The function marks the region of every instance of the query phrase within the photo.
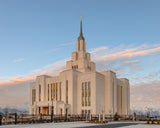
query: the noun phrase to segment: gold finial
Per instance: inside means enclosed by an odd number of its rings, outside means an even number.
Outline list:
[[[81,20],[82,22],[82,15],[80,15]]]

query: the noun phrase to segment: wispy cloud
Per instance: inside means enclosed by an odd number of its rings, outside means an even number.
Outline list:
[[[51,52],[54,52],[58,50],[63,47],[70,45],[77,44],[74,42],[70,43],[66,43],[58,45],[56,48],[48,50],[49,54]]]
[[[104,50],[108,49],[108,47],[104,46],[96,48],[94,48],[90,49],[89,51],[91,54],[94,53]]]
[[[97,48],[93,48],[89,50],[92,55],[92,60],[96,61],[96,64],[98,71],[109,70],[114,70],[117,74],[117,76],[121,77],[121,76],[130,78],[130,82],[134,80],[135,81],[137,81],[137,83],[133,85],[133,83],[131,83],[131,101],[133,106],[134,102],[137,106],[142,106],[143,103],[147,105],[151,103],[152,99],[154,98],[153,104],[154,102],[154,106],[158,106],[160,104],[156,102],[159,100],[158,96],[158,92],[156,89],[151,89],[153,88],[157,88],[159,90],[160,83],[158,78],[159,76],[159,71],[158,73],[152,72],[154,73],[145,73],[144,71],[143,75],[135,77],[135,74],[140,72],[140,68],[144,65],[140,65],[141,60],[138,59],[143,59],[145,55],[146,56],[151,55],[155,53],[159,53],[160,51],[160,47],[159,45],[155,45],[151,46],[152,45],[143,44],[143,45],[136,47],[130,47],[130,48],[123,46],[118,46],[111,49],[106,46],[99,47]],[[3,96],[3,98],[0,98],[0,103],[6,104],[9,105],[16,103],[21,104],[28,102],[29,102],[29,84],[32,81],[34,81],[37,75],[42,75],[47,74],[45,75],[55,76],[59,74],[59,72],[65,69],[65,62],[70,59],[64,59],[51,64],[45,66],[39,69],[36,69],[31,71],[25,76],[21,75],[8,78],[0,78],[0,92]],[[28,97],[24,102],[24,97]],[[141,82],[145,80],[147,81],[145,82]],[[146,96],[150,94],[150,97]],[[24,95],[20,97],[19,96],[19,95]],[[145,94],[147,95],[141,95],[143,94],[141,93]],[[140,57],[141,58],[136,58],[136,57]],[[141,90],[143,91],[138,91]]]
[[[149,55],[153,53],[160,52],[160,47],[145,49],[141,50],[139,47],[131,49],[126,49],[122,51],[111,54],[109,54],[101,56],[95,56],[94,59],[96,61],[107,61],[118,60],[126,58],[130,58],[138,56],[144,56]]]
[[[53,52],[54,52],[60,49],[61,48],[56,48],[48,50],[48,53]]]
[[[60,44],[60,46],[66,46],[76,44],[75,42],[71,42],[73,43],[68,43]]]
[[[0,83],[0,93],[2,96],[0,98],[0,107],[4,107],[8,106],[13,107],[27,109],[30,107],[23,104],[29,103],[29,88],[30,82],[36,81],[35,80],[36,76],[41,75],[46,75],[55,76],[59,74],[59,72],[65,69],[65,60],[62,60],[55,63],[48,65],[47,65],[41,69],[38,69],[31,71],[30,72],[27,76],[20,75],[18,76],[8,78],[8,80],[2,81]],[[0,80],[4,80],[4,77],[3,79]],[[26,104],[28,105],[30,104]]]
[[[160,99],[159,95],[160,91],[160,81],[153,81],[149,82],[142,82],[132,85],[131,86],[131,106],[135,108],[138,107],[144,108],[145,106],[150,107],[159,108],[160,104]]]
[[[19,62],[24,61],[24,58],[18,58],[20,59],[16,59],[12,62],[16,63]]]
[[[138,60],[127,60],[122,63],[129,64],[138,63],[140,61]]]

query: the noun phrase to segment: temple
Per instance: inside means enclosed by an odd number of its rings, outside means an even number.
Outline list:
[[[86,44],[85,39],[82,32],[82,17],[81,15],[80,26],[80,34],[77,40],[76,45],[76,51],[72,53],[71,60],[66,62],[66,69],[58,74],[60,75],[55,77],[46,75],[37,76],[35,82],[30,83],[30,114],[51,114],[51,112],[54,114],[101,114],[103,113],[112,115],[116,113],[120,115],[130,115],[130,89],[129,80],[125,78],[118,79],[115,72],[108,70],[110,71],[97,72],[95,63],[91,61],[91,56],[86,50]]]

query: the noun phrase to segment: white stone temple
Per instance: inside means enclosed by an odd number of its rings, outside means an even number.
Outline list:
[[[51,112],[54,114],[95,114],[115,114],[116,112],[120,115],[130,115],[130,91],[129,80],[125,78],[118,79],[115,72],[108,70],[110,71],[97,72],[95,63],[91,61],[91,56],[86,50],[86,44],[85,39],[82,32],[82,18],[81,16],[80,33],[76,45],[76,51],[72,52],[72,56],[71,60],[66,62],[66,70],[59,73],[59,76],[54,77],[45,75],[37,76],[35,82],[32,82],[30,86],[30,114],[51,114]]]

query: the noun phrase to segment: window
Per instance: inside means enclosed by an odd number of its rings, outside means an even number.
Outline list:
[[[87,106],[87,97],[85,97],[85,106]]]
[[[84,87],[84,83],[82,83],[82,90],[86,89]]]
[[[82,106],[84,106],[84,100],[85,94],[84,96],[85,90],[84,83],[82,83]]]
[[[49,100],[49,83],[48,85],[48,102]]]
[[[78,65],[74,65],[76,66],[72,66],[72,69],[78,69]]]
[[[87,82],[85,82],[85,88],[87,91]]]
[[[58,98],[58,83],[56,83],[56,102]]]
[[[53,100],[53,84],[51,84],[51,100]]]
[[[56,92],[56,84],[54,82],[53,87],[53,100],[55,101],[56,94],[55,90]]]
[[[92,105],[91,104],[91,84],[92,83],[88,82],[88,106]]]
[[[91,82],[83,82],[82,85],[82,106],[91,106]]]
[[[32,105],[34,105],[34,103],[36,100],[36,89],[32,89]]]
[[[60,83],[60,102],[61,100],[61,81]]]
[[[89,109],[88,111],[88,115],[90,115],[91,111]]]
[[[90,84],[92,83],[88,82],[88,89],[91,89],[91,85]]]
[[[39,85],[39,101],[41,101],[41,85]]]
[[[87,82],[85,82],[85,106],[87,106],[87,96],[88,98],[87,94],[88,90],[87,89]]]
[[[68,104],[68,80],[66,80],[66,104]]]
[[[85,114],[87,114],[87,110],[85,110]]]

